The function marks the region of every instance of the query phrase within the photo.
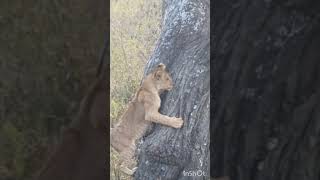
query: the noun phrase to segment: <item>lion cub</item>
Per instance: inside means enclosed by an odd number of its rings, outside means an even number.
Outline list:
[[[159,94],[166,90],[171,90],[173,86],[172,80],[169,74],[166,70],[166,66],[164,64],[160,63],[151,73],[147,75],[143,81],[141,86],[130,103],[127,109],[122,116],[118,124],[111,130],[110,139],[112,147],[120,154],[120,167],[122,171],[129,175],[131,175],[135,172],[136,168],[136,161],[134,157],[136,146],[135,141],[143,136],[149,124],[153,122],[161,124],[175,128],[180,128],[183,124],[182,118],[170,117],[159,113],[158,111],[160,107],[161,101]]]

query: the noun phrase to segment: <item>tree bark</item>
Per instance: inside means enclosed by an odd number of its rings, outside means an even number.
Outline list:
[[[232,180],[316,180],[320,178],[320,143],[319,139],[320,131],[320,56],[319,49],[320,45],[319,2],[315,1],[290,0],[284,1],[273,1],[236,0],[232,1],[216,1],[213,11],[214,21],[213,19],[214,36],[212,49],[214,53],[212,74],[213,84],[212,126],[213,133],[211,144],[212,148],[211,155],[211,171],[213,176],[230,175]]]
[[[209,51],[210,47],[209,36],[209,0],[188,0],[186,1],[174,0],[172,1],[164,1],[164,12],[162,28],[162,32],[153,54],[146,66],[145,73],[146,74],[161,62],[165,64],[172,76],[174,84],[173,90],[161,96],[162,100],[161,113],[171,116],[182,117],[184,121],[184,126],[180,129],[176,129],[167,127],[160,125],[155,125],[151,132],[143,138],[144,142],[139,148],[139,159],[138,168],[135,174],[135,179],[190,179],[189,176],[184,175],[183,171],[204,172],[205,176],[192,177],[192,179],[208,179],[209,171],[209,120],[210,98],[210,82]]]
[[[106,138],[107,136],[107,124],[106,119],[107,109],[109,108],[108,101],[109,99],[107,87],[107,77],[106,79],[105,71],[93,84],[87,95],[83,98],[78,115],[64,131],[62,135],[61,141],[56,147],[51,156],[37,177],[38,180],[87,180],[92,179],[99,180],[103,180],[107,179],[109,171],[106,171],[105,165],[108,161],[108,151]]]

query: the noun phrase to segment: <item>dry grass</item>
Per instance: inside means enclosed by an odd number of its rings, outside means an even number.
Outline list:
[[[110,127],[113,127],[118,121],[126,107],[126,105],[138,88],[143,75],[143,69],[149,57],[153,50],[160,33],[161,8],[161,1],[155,0],[111,0],[111,42],[111,76],[110,93],[111,99],[110,120]],[[131,178],[119,170],[119,154],[110,147],[110,180],[128,180]]]

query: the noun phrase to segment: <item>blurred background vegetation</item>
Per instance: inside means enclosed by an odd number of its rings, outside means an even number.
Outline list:
[[[31,180],[41,167],[53,145],[59,138],[61,127],[68,124],[77,112],[81,98],[85,93],[94,77],[99,55],[103,45],[104,33],[107,29],[107,5],[104,1],[94,0],[77,1],[73,0],[68,1],[58,0],[53,1],[49,0],[38,1],[34,0],[22,1],[17,1],[2,0],[0,4],[0,180]]]
[[[111,40],[110,44],[111,60],[111,79],[110,90],[111,102],[110,117],[111,115],[110,127],[113,127],[119,119],[126,107],[126,105],[131,99],[138,88],[142,79],[144,67],[155,46],[155,44],[160,34],[162,9],[161,1],[157,0],[111,0],[110,23],[110,33]],[[118,154],[111,149],[111,179],[127,179],[129,178],[120,172],[118,166]]]

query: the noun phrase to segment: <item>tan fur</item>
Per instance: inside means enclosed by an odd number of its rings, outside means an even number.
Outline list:
[[[147,75],[132,101],[129,104],[127,109],[122,116],[120,121],[111,131],[111,145],[116,151],[120,153],[121,170],[127,174],[132,175],[136,168],[136,161],[134,157],[136,146],[135,147],[136,140],[142,137],[150,123],[153,122],[168,126],[175,128],[179,128],[183,125],[183,121],[181,118],[171,117],[158,113],[160,107],[161,101],[159,94],[166,90],[171,90],[173,87],[172,80],[169,74],[166,70],[165,65],[161,63],[148,75]]]

